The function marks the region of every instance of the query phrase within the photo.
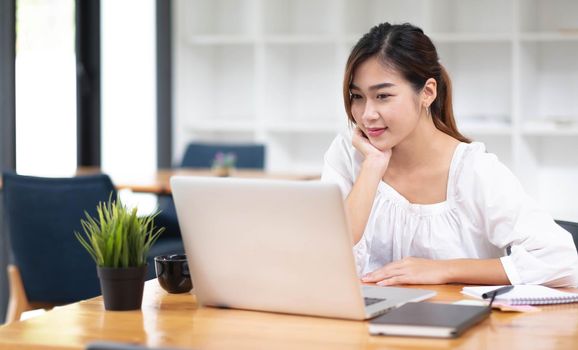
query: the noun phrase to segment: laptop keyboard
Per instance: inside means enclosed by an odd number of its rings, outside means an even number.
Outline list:
[[[387,299],[379,298],[372,298],[366,297],[364,298],[365,306],[369,306],[376,303],[386,300]]]

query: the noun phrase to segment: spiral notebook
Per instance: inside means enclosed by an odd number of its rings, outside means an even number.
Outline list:
[[[537,285],[516,285],[512,290],[503,294],[496,296],[495,302],[511,305],[530,305],[553,304],[571,303],[578,302],[578,294],[566,292],[543,286]],[[464,287],[461,292],[466,295],[482,299],[482,294],[498,289],[503,286],[484,286],[480,287]]]

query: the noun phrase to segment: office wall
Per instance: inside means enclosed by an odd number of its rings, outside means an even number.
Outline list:
[[[394,23],[410,22],[423,28],[437,47],[441,63],[447,68],[452,79],[454,110],[458,126],[467,137],[481,142],[517,175],[527,192],[544,206],[555,218],[578,221],[578,206],[574,205],[578,192],[578,157],[568,151],[578,148],[578,106],[575,102],[578,90],[578,2],[571,0],[382,0],[180,0],[174,2],[174,79],[173,162],[178,163],[187,143],[193,140],[263,142],[268,146],[266,170],[282,172],[320,172],[323,165],[323,155],[335,135],[347,126],[341,98],[341,80],[346,59],[355,42],[373,25],[386,21]]]

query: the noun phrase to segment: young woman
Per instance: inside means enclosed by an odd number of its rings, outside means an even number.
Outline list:
[[[469,141],[457,129],[452,110],[450,78],[439,61],[435,47],[422,30],[409,24],[395,25],[384,23],[373,28],[354,46],[347,63],[343,88],[345,107],[353,128],[351,134],[338,136],[327,151],[322,179],[339,184],[345,200],[358,268],[364,282],[375,282],[379,285],[463,283],[480,284],[542,284],[552,286],[575,286],[577,282],[578,256],[570,234],[564,230],[534,201],[526,195],[515,176],[492,154],[487,153],[483,144]]]

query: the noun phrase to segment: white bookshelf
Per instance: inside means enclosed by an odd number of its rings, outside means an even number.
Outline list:
[[[204,0],[179,0],[174,5],[174,163],[178,163],[188,142],[198,140],[226,142],[253,141],[266,143],[268,150],[266,164],[270,171],[320,172],[324,153],[335,134],[347,126],[341,95],[342,74],[349,51],[362,34],[375,24],[386,21],[394,23],[409,22],[419,26],[432,38],[453,81],[455,112],[459,128],[469,137],[486,143],[487,147],[515,172],[531,195],[543,203],[558,218],[578,221],[578,160],[578,103],[578,1],[570,0]]]

